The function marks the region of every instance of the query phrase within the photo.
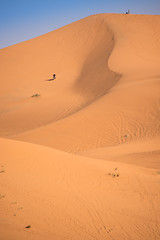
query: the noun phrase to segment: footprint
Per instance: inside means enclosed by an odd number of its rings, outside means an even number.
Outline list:
[[[12,202],[9,204],[17,204],[17,202]]]
[[[5,198],[5,194],[1,195],[3,194],[0,194],[0,199]]]
[[[18,207],[20,208],[16,208],[19,210],[23,209],[23,207]]]

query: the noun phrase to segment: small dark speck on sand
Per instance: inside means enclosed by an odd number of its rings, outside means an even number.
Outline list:
[[[28,225],[24,228],[31,228],[31,225]]]

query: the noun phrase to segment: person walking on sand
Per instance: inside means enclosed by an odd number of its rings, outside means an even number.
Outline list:
[[[53,74],[53,80],[56,79],[56,74]]]
[[[130,10],[129,9],[126,13],[126,14],[130,14]]]

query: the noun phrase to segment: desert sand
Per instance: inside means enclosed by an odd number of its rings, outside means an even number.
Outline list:
[[[83,240],[141,240],[160,240],[160,234],[160,30],[160,16],[123,14],[97,14],[83,19],[38,37],[0,50],[0,155],[0,239],[5,240]],[[57,78],[53,81],[48,81],[55,72]]]

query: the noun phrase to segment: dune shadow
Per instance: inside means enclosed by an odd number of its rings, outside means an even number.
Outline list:
[[[114,72],[108,68],[108,61],[114,47],[115,43],[114,37],[112,32],[108,29],[107,35],[107,39],[106,40],[102,38],[94,47],[94,49],[90,52],[83,65],[82,69],[78,78],[77,78],[75,83],[73,87],[73,90],[77,93],[82,96],[86,105],[94,101],[105,94],[117,83],[121,76],[119,73]]]
[[[56,79],[46,79],[48,80],[44,80],[47,81],[54,81]]]

